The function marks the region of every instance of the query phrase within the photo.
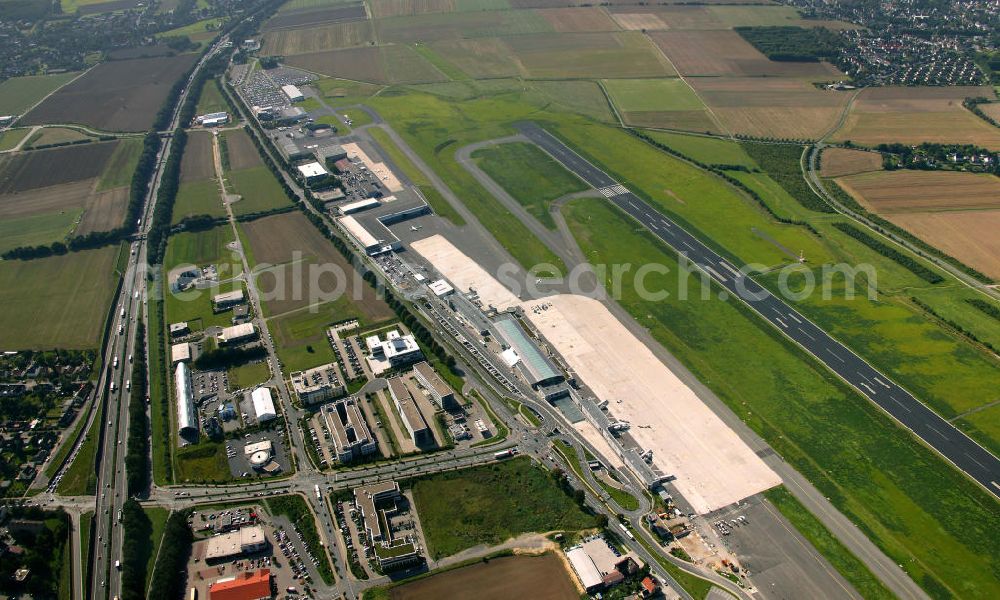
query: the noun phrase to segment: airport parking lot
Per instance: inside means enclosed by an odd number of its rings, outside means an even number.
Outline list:
[[[237,438],[226,440],[227,458],[231,474],[235,477],[246,477],[276,475],[289,472],[290,467],[289,454],[285,441],[284,428],[280,426],[272,430],[267,430],[245,435]],[[277,465],[277,469],[272,473],[254,469],[249,462],[249,457],[244,453],[244,449],[247,445],[270,440],[272,447],[272,453],[271,460]]]

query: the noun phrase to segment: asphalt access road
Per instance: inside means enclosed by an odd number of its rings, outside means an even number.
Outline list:
[[[1000,460],[942,418],[901,387],[859,357],[816,325],[766,290],[673,221],[667,218],[535,123],[524,122],[517,125],[519,131],[590,185],[597,189],[613,203],[638,221],[658,237],[698,266],[729,293],[737,296],[761,316],[798,344],[952,463],[994,495],[1000,498]]]

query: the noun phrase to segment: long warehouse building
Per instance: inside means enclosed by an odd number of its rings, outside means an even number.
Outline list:
[[[177,364],[175,372],[175,382],[177,409],[177,415],[178,431],[182,434],[197,432],[197,419],[194,406],[192,384],[189,370],[185,362],[181,362]]]

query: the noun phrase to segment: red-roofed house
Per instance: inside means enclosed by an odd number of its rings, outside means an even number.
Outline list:
[[[209,587],[209,600],[270,600],[272,596],[271,574],[269,569],[261,569],[255,572],[242,573],[218,580]]]
[[[656,596],[659,591],[659,586],[657,582],[650,577],[646,576],[641,583],[641,594],[643,598],[648,598]]]

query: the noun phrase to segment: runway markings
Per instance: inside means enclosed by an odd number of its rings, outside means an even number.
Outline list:
[[[946,440],[950,439],[934,427],[933,426],[928,424],[927,427],[932,430]]]
[[[723,261],[719,264],[735,276],[738,277],[742,276],[742,273],[741,273],[728,263]]]
[[[987,467],[981,463],[972,456],[967,453],[964,453],[966,457],[967,457],[974,462],[979,466],[982,468],[986,469]]]
[[[838,355],[834,353],[831,349],[825,347],[825,351],[835,358],[839,360],[843,363],[845,363],[844,359],[842,358]]]
[[[876,392],[871,386],[866,383],[863,382],[859,384],[861,385],[859,386],[863,387],[868,390],[870,394],[874,395]]]
[[[806,329],[800,328],[797,330],[799,331],[804,335],[810,339],[814,341],[817,339],[805,330]]]
[[[777,317],[776,320],[781,326],[782,327],[786,329],[788,328],[788,325],[779,317]]]
[[[1000,484],[999,484],[995,481],[990,481],[991,485],[992,485],[998,489],[1000,489]]]
[[[623,186],[619,184],[603,187],[598,190],[601,194],[608,198],[624,195],[629,193],[628,189]]]
[[[893,396],[889,397],[898,405],[903,408],[908,412],[912,412],[912,410],[905,404]]]
[[[791,312],[790,312],[788,316],[797,323],[802,324],[801,320],[795,316],[795,313]]]
[[[890,389],[891,386],[883,381],[877,377],[873,377],[874,381],[888,389]]]

